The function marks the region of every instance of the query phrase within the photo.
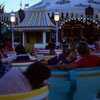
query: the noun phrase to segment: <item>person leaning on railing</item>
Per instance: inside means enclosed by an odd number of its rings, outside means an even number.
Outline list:
[[[68,70],[75,68],[79,68],[90,67],[95,67],[99,65],[100,63],[100,58],[98,56],[94,55],[90,55],[89,49],[88,45],[86,41],[81,41],[78,43],[77,50],[78,54],[79,52],[80,58],[76,59],[73,63],[69,64],[54,65],[47,66],[50,68],[57,68],[61,69]]]
[[[15,60],[19,61],[28,60],[36,60],[36,57],[32,57],[30,54],[26,53],[25,49],[23,45],[19,44],[15,49],[16,53],[13,55],[6,58],[1,59],[2,62],[4,63],[11,62]]]

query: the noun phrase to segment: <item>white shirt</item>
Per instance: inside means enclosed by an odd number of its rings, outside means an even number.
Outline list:
[[[6,58],[1,59],[2,62],[4,63],[11,62],[15,60],[16,60],[17,56],[17,54],[15,54]],[[36,57],[32,57],[29,53],[28,55],[31,61],[32,60],[36,60],[37,58]]]

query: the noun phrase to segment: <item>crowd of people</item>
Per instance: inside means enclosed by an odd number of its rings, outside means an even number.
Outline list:
[[[11,56],[8,57],[3,54],[2,49],[0,52],[0,94],[8,94],[13,93],[24,92],[29,91],[33,89],[40,88],[44,84],[48,84],[50,83],[46,83],[45,80],[50,77],[50,68],[55,68],[59,69],[68,70],[75,68],[80,68],[95,67],[99,65],[100,63],[100,59],[99,57],[95,55],[91,55],[90,53],[90,49],[88,43],[85,41],[79,41],[76,47],[71,47],[65,46],[64,45],[62,54],[57,55],[54,57],[47,60],[36,62],[30,65],[29,65],[28,69],[24,72],[22,72],[19,70],[14,68],[7,63],[10,62],[15,61],[32,60],[36,60],[38,59],[34,56],[31,56],[30,54],[26,52],[24,47],[20,43],[15,49],[16,53]],[[18,84],[17,80],[21,82]],[[94,42],[97,43],[97,42],[98,41]],[[99,49],[98,52],[100,52]],[[7,84],[4,84],[5,83]]]
[[[45,85],[49,85],[50,84],[44,81],[48,78],[49,78],[51,73],[49,68],[46,65],[39,62],[36,62],[30,65],[29,66],[26,71],[22,71],[16,68],[11,66],[10,64],[9,66],[9,62],[12,63],[14,61],[21,61],[36,60],[37,58],[30,53],[26,53],[26,51],[23,45],[20,44],[16,46],[15,51],[16,53],[10,56],[5,55],[3,51],[2,52],[3,48],[0,49],[0,95],[17,93],[30,91],[36,89],[37,89]]]
[[[73,62],[69,64],[65,64],[64,62],[64,64],[60,64],[59,66],[59,64],[55,65],[50,65],[49,68],[58,68],[62,69],[67,70],[74,68],[78,68],[91,67],[95,67],[99,65],[100,63],[100,58],[99,57],[95,55],[91,55],[89,49],[88,45],[86,41],[82,41],[78,43],[77,49],[77,53],[78,53],[80,57]]]

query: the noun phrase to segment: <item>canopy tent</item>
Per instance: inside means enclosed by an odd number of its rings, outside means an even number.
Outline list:
[[[73,9],[73,11],[81,9],[81,10],[84,9],[84,10],[90,5],[95,9],[100,9],[100,0],[41,0],[40,2],[26,9],[26,11],[30,10],[31,11],[34,9],[41,7],[44,7],[45,5],[45,10],[49,10],[47,11],[54,10],[52,11],[59,10],[57,11],[62,10],[68,10]]]
[[[52,38],[50,38],[51,31],[56,31],[56,25],[52,23],[52,22],[49,17],[47,12],[41,8],[40,10],[40,8],[35,11],[34,10],[32,11],[28,10],[30,11],[25,11],[25,17],[23,21],[21,23],[14,27],[14,30],[17,31],[23,31],[22,34],[22,43],[24,47],[25,45],[26,49],[28,48],[33,49],[33,44],[34,46],[34,48],[41,47],[39,48],[44,48],[47,44],[47,39],[48,41]],[[33,32],[29,32],[31,31],[40,31],[38,32],[34,32],[34,35]],[[38,42],[37,39],[37,34],[38,36]]]
[[[19,25],[15,26],[14,30],[21,30],[25,31],[32,30],[56,30],[56,26],[52,23],[46,11],[35,11],[37,12],[33,11],[28,11],[28,13],[27,11],[24,19]]]

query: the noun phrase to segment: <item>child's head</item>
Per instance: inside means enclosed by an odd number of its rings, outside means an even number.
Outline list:
[[[64,49],[63,47],[63,54],[66,58],[67,57],[71,58],[71,62],[73,62],[76,58],[76,54],[74,50],[70,49],[69,50],[66,46]]]
[[[71,52],[71,50],[66,47],[64,47],[62,53],[66,58]]]
[[[44,81],[45,80],[50,77],[51,73],[50,74],[50,69],[45,65],[39,62],[35,62],[37,63],[34,63],[30,65],[29,66],[26,72],[24,72],[24,74],[29,81],[29,82],[31,85],[33,89],[38,88],[40,88],[42,84]]]

